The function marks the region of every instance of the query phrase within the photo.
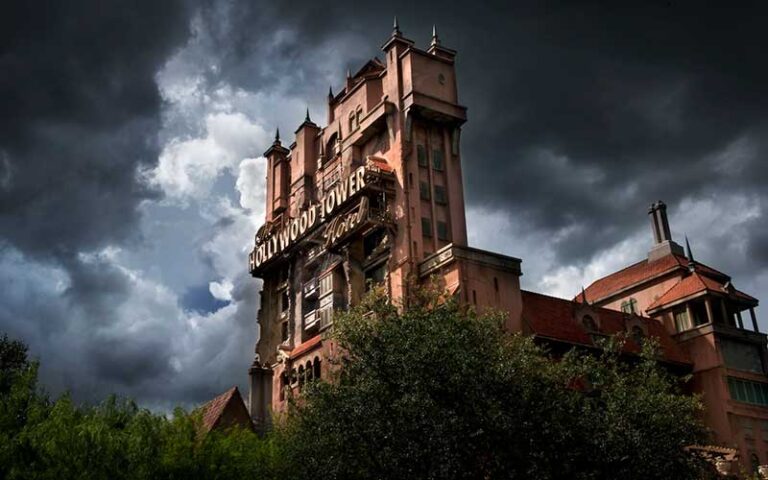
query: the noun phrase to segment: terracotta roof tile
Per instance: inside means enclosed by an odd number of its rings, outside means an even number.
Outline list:
[[[321,344],[322,340],[322,335],[319,334],[304,342],[292,350],[289,355],[290,358],[295,358],[317,347]]]
[[[700,274],[697,271],[681,280],[650,305],[646,310],[650,311],[672,303],[698,293],[708,291],[727,295],[732,294],[737,297],[746,300],[755,300],[754,298],[744,293],[734,289],[730,292],[725,288],[724,284],[716,280]]]
[[[666,273],[687,269],[689,262],[685,256],[670,254],[651,262],[646,259],[636,263],[623,269],[594,281],[585,291],[588,301],[593,302],[601,300],[626,288],[633,286]],[[696,266],[703,273],[709,276],[727,281],[728,276],[710,267],[697,262]],[[582,301],[583,294],[576,295],[576,300]]]
[[[578,308],[590,308],[598,318],[600,334],[611,335],[626,331],[626,314],[613,310],[591,306],[582,305],[574,301],[552,297],[528,291],[522,291],[523,311],[523,320],[536,336],[576,345],[595,346],[587,330],[574,318]],[[645,317],[633,316],[632,319],[639,319],[646,328],[647,335],[658,339],[661,352],[666,361],[683,364],[690,364],[690,358],[675,342],[661,323]],[[633,341],[627,340],[624,345],[624,352],[638,354],[641,347]]]
[[[215,427],[226,407],[228,403],[232,400],[235,395],[239,396],[238,388],[235,386],[206,403],[201,408],[203,415],[203,425],[206,431],[209,431]]]

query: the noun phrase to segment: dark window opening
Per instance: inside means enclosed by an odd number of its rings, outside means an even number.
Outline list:
[[[385,280],[386,274],[386,263],[382,263],[382,264],[369,270],[365,272],[365,288],[367,292],[372,288],[379,285],[383,284]]]
[[[428,237],[432,237],[432,223],[430,218],[426,217],[422,217],[421,221],[422,227],[422,232],[423,236]]]
[[[494,289],[497,293],[499,290],[499,285],[497,277],[494,277]]]
[[[289,296],[287,291],[284,291],[281,295],[281,303],[280,308],[283,313],[287,311],[289,307]]]
[[[417,151],[417,155],[418,165],[421,167],[427,167],[428,165],[426,149],[424,145],[417,145],[416,149]]]
[[[589,315],[585,315],[582,320],[582,323],[585,329],[590,332],[596,332],[598,331],[597,324],[593,318]]]
[[[321,378],[321,361],[317,356],[314,360],[313,369],[313,376],[316,380]]]
[[[438,239],[441,240],[447,241],[449,239],[448,236],[448,227],[446,222],[438,221],[437,224],[437,231]]]
[[[442,205],[447,204],[447,194],[445,186],[436,185],[434,193],[435,202]]]
[[[433,169],[441,172],[444,168],[444,159],[442,150],[434,149],[432,153],[433,157],[432,161]]]
[[[364,257],[366,259],[372,255],[379,246],[381,246],[385,238],[385,229],[379,229],[370,234],[365,237],[363,242],[364,246]]]
[[[282,341],[287,341],[288,339],[289,333],[288,322],[286,321],[281,323],[281,337]]]
[[[477,305],[477,299],[476,290],[472,290],[472,294],[473,302],[474,305]]]
[[[420,191],[420,198],[423,200],[430,200],[430,191],[429,186],[427,182],[420,181],[419,183]]]
[[[693,315],[693,322],[694,326],[698,326],[703,325],[709,323],[707,315],[705,303],[703,301],[691,303],[690,307]]]

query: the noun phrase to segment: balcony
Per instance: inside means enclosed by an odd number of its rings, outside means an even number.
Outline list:
[[[319,293],[319,283],[316,277],[310,280],[303,285],[303,290],[304,298],[309,300],[310,299],[318,298],[317,297]]]
[[[317,310],[312,310],[304,315],[304,329],[308,330],[314,327],[318,324],[320,317]]]

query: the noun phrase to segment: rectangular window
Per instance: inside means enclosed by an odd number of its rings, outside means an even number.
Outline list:
[[[438,239],[441,240],[447,241],[448,239],[448,227],[446,222],[438,221],[437,224],[437,231]]]
[[[281,302],[280,309],[281,307],[281,312],[286,312],[289,308],[289,296],[287,291],[284,291],[281,295]]]
[[[447,195],[445,186],[436,185],[434,193],[435,198],[435,202],[442,205],[447,204]]]
[[[689,329],[690,325],[688,319],[687,311],[682,310],[674,313],[674,317],[675,325],[677,332],[681,332]]]
[[[288,340],[288,335],[289,331],[288,326],[288,322],[286,321],[287,322],[282,322],[281,327],[281,340],[284,341]]]
[[[417,145],[416,149],[417,151],[417,155],[418,165],[421,167],[427,167],[428,165],[426,149],[424,145]]]
[[[422,228],[422,232],[423,236],[428,237],[432,237],[432,223],[430,218],[426,217],[422,217],[421,222]]]
[[[728,377],[728,384],[730,395],[732,399],[740,402],[766,406],[768,406],[768,384],[750,381],[734,377]]]
[[[444,161],[443,154],[442,150],[437,149],[433,149],[432,156],[433,156],[432,161],[434,171],[435,170],[442,171],[444,168]]]
[[[423,200],[430,200],[430,191],[428,183],[426,182],[421,181],[420,183],[419,181],[420,191],[420,198]]]

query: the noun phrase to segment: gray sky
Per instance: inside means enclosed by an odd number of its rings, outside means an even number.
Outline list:
[[[460,99],[470,110],[462,145],[471,244],[523,258],[524,288],[570,297],[591,280],[644,257],[652,242],[646,206],[659,198],[668,203],[674,237],[689,236],[697,259],[732,274],[737,287],[760,298],[768,298],[768,68],[764,60],[766,11],[746,7],[708,10],[693,2],[638,2],[638,6],[532,2],[251,2],[235,0],[118,2],[73,0],[69,2],[11,1],[0,18],[0,331],[25,340],[42,362],[42,382],[53,394],[70,388],[77,399],[89,401],[113,392],[132,396],[153,409],[200,403],[236,383],[244,387],[255,341],[259,283],[246,275],[246,254],[263,216],[264,152],[277,125],[290,133],[303,119],[307,105],[315,121],[324,119],[328,85],[339,91],[347,68],[354,70],[380,51],[396,14],[405,35],[426,48],[434,22],[444,45],[457,49]]]

